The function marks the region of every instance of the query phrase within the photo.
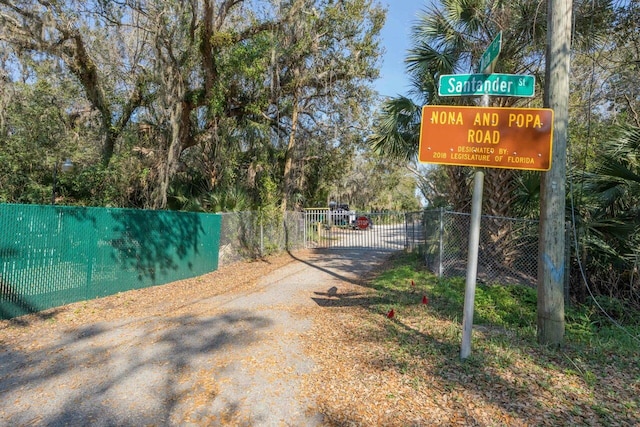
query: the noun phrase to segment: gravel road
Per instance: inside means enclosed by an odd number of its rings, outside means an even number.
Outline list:
[[[42,320],[40,326],[29,332],[22,330],[15,342],[0,338],[0,426],[38,425],[43,426],[164,426],[183,425],[312,426],[323,425],[323,416],[315,410],[314,397],[302,388],[302,379],[313,374],[315,367],[312,360],[302,349],[302,342],[311,329],[312,318],[298,315],[302,310],[323,310],[321,300],[330,298],[346,284],[356,284],[392,253],[387,251],[346,250],[312,251],[293,256],[295,260],[263,277],[251,288],[211,294],[206,293],[178,301],[180,309],[148,313],[133,310],[127,315],[102,320],[94,314],[88,322],[78,315],[73,326]],[[136,304],[135,298],[119,295],[118,304]],[[93,302],[84,302],[77,310],[91,313]],[[236,265],[247,275],[254,266],[245,263]],[[173,285],[164,285],[150,292],[167,292]],[[158,304],[171,305],[158,295]],[[185,298],[175,292],[174,299]],[[4,328],[16,328],[5,322]]]

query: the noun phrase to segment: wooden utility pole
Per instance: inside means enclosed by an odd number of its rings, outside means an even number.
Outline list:
[[[542,175],[541,187],[540,226],[540,239],[538,263],[537,337],[539,343],[554,346],[563,345],[565,328],[564,311],[565,242],[566,151],[567,147],[570,53],[572,10],[572,0],[548,0],[548,17],[545,91],[544,98],[545,106],[554,110],[552,161],[551,169]]]

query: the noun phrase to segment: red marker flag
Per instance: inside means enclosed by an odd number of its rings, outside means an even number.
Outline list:
[[[395,314],[394,309],[391,309],[387,314],[387,318],[391,319],[392,318],[396,315]]]
[[[422,300],[422,304],[424,304],[424,305],[428,304],[429,300],[428,300],[427,296],[423,296]]]

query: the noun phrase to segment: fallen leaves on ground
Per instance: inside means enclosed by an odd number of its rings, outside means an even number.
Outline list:
[[[396,309],[394,317],[366,302],[366,294],[375,300],[376,292],[366,287],[343,283],[338,290],[344,295],[357,295],[362,304],[358,306],[339,301],[320,310],[310,309],[298,315],[314,318],[314,329],[306,338],[306,351],[318,366],[318,372],[307,380],[306,387],[314,394],[328,425],[345,426],[571,426],[640,426],[640,412],[637,388],[640,378],[640,366],[631,366],[625,373],[606,366],[597,375],[597,380],[590,383],[577,373],[566,368],[561,350],[557,355],[533,344],[523,344],[520,349],[511,349],[507,338],[503,346],[485,344],[482,329],[489,335],[491,327],[479,328],[475,333],[475,356],[465,361],[459,360],[460,328],[458,322],[442,319],[417,302],[414,309]],[[506,335],[504,328],[497,328],[499,333]]]
[[[640,371],[620,372],[605,365],[589,384],[577,373],[538,362],[536,353],[524,354],[505,348],[481,349],[477,351],[484,357],[465,362],[458,361],[459,324],[429,314],[430,306],[416,302],[421,314],[394,311],[394,316],[386,316],[386,311],[378,312],[366,303],[367,296],[375,297],[375,290],[350,283],[341,283],[325,305],[293,309],[292,314],[313,320],[313,328],[301,336],[306,354],[316,365],[314,372],[304,376],[302,396],[317,404],[309,410],[322,412],[327,425],[346,426],[479,426],[640,425],[638,394],[640,387]],[[131,318],[157,317],[197,312],[199,301],[212,296],[252,291],[260,279],[273,271],[294,261],[287,253],[262,260],[223,267],[210,274],[161,286],[132,291],[96,300],[81,302],[12,320],[0,320],[0,344],[28,350],[46,346],[45,342],[34,342],[29,338],[44,331],[69,331],[83,324]],[[217,383],[211,372],[203,371],[193,374],[199,377],[184,397],[191,407],[181,421],[201,424],[206,420],[198,416],[198,407],[205,407],[224,385]],[[408,352],[401,340],[415,340],[420,351]],[[359,303],[347,304],[341,298],[355,296]],[[223,418],[209,422],[227,425]],[[619,422],[602,423],[617,417]],[[483,333],[481,329],[476,335],[481,339]],[[283,375],[293,374],[284,370]]]

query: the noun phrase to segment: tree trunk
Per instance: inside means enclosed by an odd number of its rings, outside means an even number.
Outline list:
[[[177,102],[171,113],[171,137],[166,155],[159,172],[159,185],[154,200],[154,209],[165,209],[167,205],[167,201],[170,183],[178,168],[180,155],[182,150],[182,143],[185,139],[185,133],[187,133],[188,126],[185,122],[185,115],[188,121],[188,109],[185,109],[185,102]]]
[[[165,158],[162,159],[158,169],[158,186],[154,195],[153,202],[154,209],[165,209],[167,205],[167,199],[171,180],[178,168],[180,155],[184,144],[188,139],[190,122],[190,108],[188,103],[185,99],[186,90],[185,83],[177,67],[172,66],[168,66],[164,78],[167,91],[165,98],[165,104],[171,106],[170,117],[170,122],[171,134],[167,149]]]
[[[293,97],[292,114],[291,118],[292,120],[292,124],[287,147],[285,154],[285,160],[283,176],[283,182],[281,194],[282,199],[281,206],[281,211],[286,212],[288,205],[288,199],[291,193],[293,182],[292,176],[293,168],[293,158],[296,145],[296,135],[299,110],[298,95],[298,91],[296,90]]]
[[[458,166],[445,166],[446,173],[449,179],[447,184],[447,188],[452,205],[453,210],[459,212],[469,212],[470,210],[471,188],[468,174],[464,167]]]
[[[508,264],[509,255],[512,250],[513,238],[512,234],[513,228],[513,222],[504,220],[505,217],[511,217],[511,211],[515,197],[515,181],[516,171],[511,169],[487,168],[485,178],[485,192],[491,197],[486,197],[483,202],[483,213],[488,216],[483,222],[481,255],[484,262],[496,268],[502,267],[502,262]]]

